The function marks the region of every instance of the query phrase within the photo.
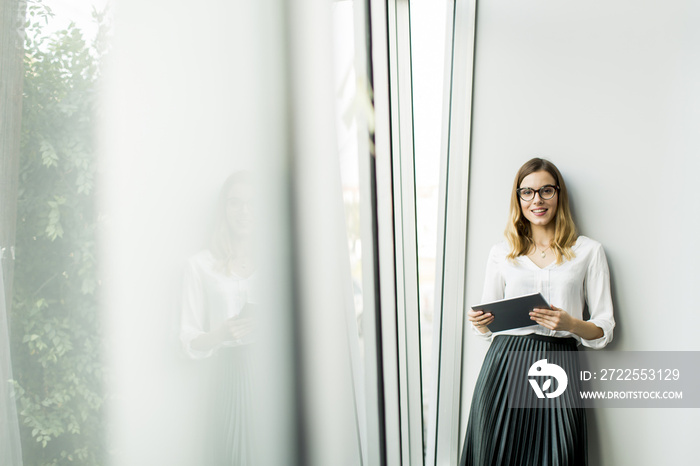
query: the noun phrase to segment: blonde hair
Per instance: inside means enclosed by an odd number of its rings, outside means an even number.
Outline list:
[[[226,179],[220,191],[217,208],[215,224],[210,244],[210,249],[216,261],[215,265],[215,269],[226,276],[232,273],[234,261],[240,253],[236,243],[232,236],[227,214],[228,197],[231,190],[234,186],[252,184],[252,176],[250,172],[242,170],[234,173]]]
[[[539,158],[533,158],[524,164],[517,173],[512,190],[508,223],[505,231],[505,235],[510,247],[510,251],[507,258],[513,261],[519,256],[526,255],[534,246],[530,223],[523,215],[517,191],[523,179],[530,174],[539,171],[546,171],[555,179],[555,183],[559,187],[558,194],[557,210],[555,218],[555,234],[550,247],[554,251],[557,265],[562,263],[564,259],[570,260],[575,257],[572,247],[578,238],[578,233],[570,211],[568,192],[564,180],[556,166],[547,160]]]

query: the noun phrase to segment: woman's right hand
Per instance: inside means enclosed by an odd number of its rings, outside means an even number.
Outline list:
[[[482,333],[487,333],[489,330],[487,326],[492,323],[495,317],[490,313],[485,313],[482,311],[476,311],[472,309],[468,309],[467,314],[468,319],[474,327]]]
[[[255,326],[254,318],[251,316],[244,316],[240,315],[226,320],[221,325],[215,332],[218,336],[220,342],[222,343],[230,341],[235,341],[244,339],[254,332]]]
[[[209,351],[223,343],[240,341],[246,339],[255,332],[256,328],[255,317],[251,316],[240,315],[235,317],[228,319],[209,333],[202,334],[192,340],[190,344],[192,349],[199,351]]]

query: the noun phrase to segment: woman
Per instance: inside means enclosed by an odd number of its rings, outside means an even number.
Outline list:
[[[602,348],[612,340],[614,324],[608,265],[601,245],[590,238],[578,235],[570,211],[566,186],[560,172],[551,162],[537,157],[523,164],[516,176],[511,197],[510,212],[505,241],[492,247],[488,260],[482,303],[540,292],[551,305],[551,309],[534,308],[530,314],[532,326],[491,333],[488,327],[496,317],[487,312],[469,310],[467,314],[476,334],[491,342],[475,387],[461,464],[479,466],[501,465],[566,466],[587,464],[587,443],[585,409],[561,402],[554,407],[527,409],[509,407],[507,399],[508,375],[508,354],[514,351],[534,353],[540,355],[555,352],[566,355],[564,361],[576,366],[575,352],[579,344],[592,348]],[[582,320],[585,305],[589,310],[590,320]]]
[[[186,353],[193,359],[211,361],[212,374],[208,382],[212,392],[207,413],[210,423],[207,434],[209,445],[205,448],[209,456],[203,464],[232,465],[240,466],[252,464],[249,434],[251,409],[250,351],[255,325],[254,285],[255,260],[253,252],[254,216],[250,175],[246,172],[237,172],[225,181],[219,200],[217,220],[210,247],[191,257],[185,275],[180,337]]]

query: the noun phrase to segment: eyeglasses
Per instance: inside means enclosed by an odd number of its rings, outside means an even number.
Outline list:
[[[516,190],[519,197],[524,201],[530,201],[534,199],[536,193],[538,193],[541,199],[546,200],[552,199],[560,188],[558,186],[550,185],[546,185],[536,190],[532,188],[526,187],[520,188]]]
[[[227,208],[233,211],[237,212],[242,210],[247,207],[249,211],[255,210],[255,203],[250,199],[246,199],[234,197],[230,197],[232,198],[227,199]]]

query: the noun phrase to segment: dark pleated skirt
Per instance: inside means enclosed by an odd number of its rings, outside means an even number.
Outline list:
[[[210,417],[212,421],[209,430],[208,464],[219,466],[249,466],[253,464],[250,438],[252,393],[251,386],[251,361],[249,349],[244,346],[232,348],[221,348],[213,358],[212,373],[210,380],[213,392],[209,402]]]
[[[463,452],[460,466],[587,466],[587,438],[585,409],[572,397],[576,392],[574,387],[558,398],[537,400],[530,388],[519,388],[516,397],[533,397],[536,403],[540,401],[547,403],[545,407],[514,407],[513,388],[509,388],[509,375],[516,373],[523,374],[517,379],[526,381],[528,369],[532,361],[548,357],[563,367],[572,368],[571,372],[577,375],[578,360],[576,354],[577,349],[575,340],[532,335],[522,336],[502,335],[495,337],[487,353],[474,390]],[[577,383],[574,377],[569,377],[571,385]]]

